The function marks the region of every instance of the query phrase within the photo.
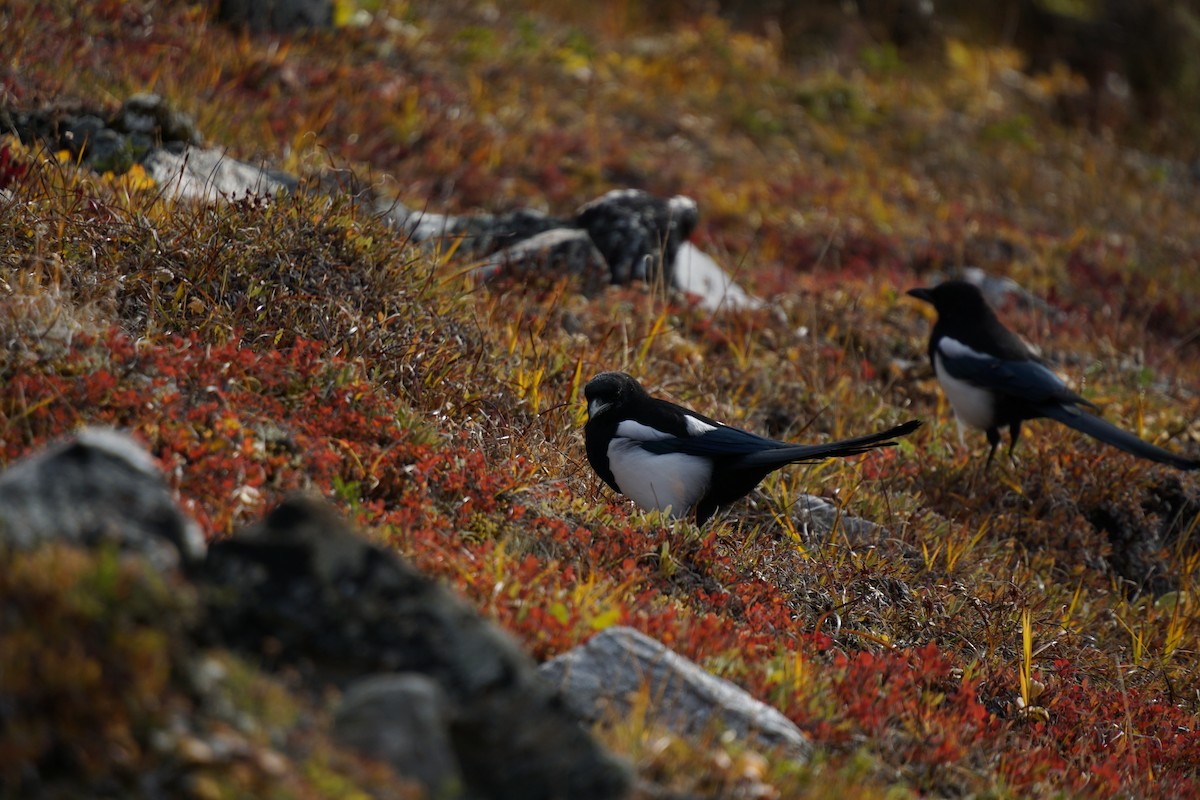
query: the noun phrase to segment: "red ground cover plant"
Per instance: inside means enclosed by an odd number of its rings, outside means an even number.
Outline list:
[[[447,441],[436,449],[428,443],[428,433],[404,426],[405,408],[357,376],[355,366],[328,356],[322,344],[298,339],[286,347],[254,350],[233,339],[220,345],[204,344],[195,337],[176,337],[159,344],[139,343],[115,329],[101,340],[78,336],[67,354],[50,360],[27,360],[8,367],[0,418],[6,432],[3,454],[6,462],[85,425],[112,425],[133,430],[161,462],[190,511],[213,536],[228,533],[236,523],[258,516],[268,504],[290,491],[309,489],[332,496],[352,485],[355,502],[381,509],[422,508],[420,518],[403,521],[452,530],[476,510],[493,511],[504,488],[484,466],[479,451]]]

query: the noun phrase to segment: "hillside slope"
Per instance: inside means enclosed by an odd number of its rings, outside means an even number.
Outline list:
[[[1007,303],[1002,311],[1107,418],[1173,450],[1200,453],[1200,239],[1196,178],[1184,152],[1151,153],[1118,136],[1058,125],[1054,97],[1079,83],[1069,72],[1026,76],[1017,53],[954,40],[920,61],[860,38],[785,62],[778,43],[710,15],[658,27],[624,3],[600,20],[568,3],[385,2],[355,25],[293,37],[239,34],[217,24],[204,4],[95,0],[81,4],[16,0],[0,9],[9,55],[0,71],[0,105],[7,116],[51,108],[112,113],[134,92],[153,91],[193,118],[206,143],[318,182],[342,169],[411,207],[455,215],[533,207],[564,216],[613,187],[694,198],[701,218],[692,238],[770,308],[715,315],[660,286],[633,283],[586,298],[570,280],[476,286],[455,241],[420,246],[338,190],[198,205],[161,194],[138,166],[100,175],[41,142],[0,138],[0,330],[6,343],[0,391],[4,465],[88,422],[129,428],[161,462],[184,506],[214,540],[252,522],[294,489],[325,494],[366,531],[454,587],[544,661],[619,623],[640,629],[778,708],[812,737],[818,756],[804,767],[720,741],[701,748],[630,720],[601,730],[603,740],[635,763],[646,796],[879,797],[904,794],[1177,797],[1200,791],[1198,479],[1130,458],[1048,422],[1029,425],[1013,463],[983,471],[983,435],[959,435],[924,358],[931,318],[903,292],[966,266],[1011,278],[1044,304]],[[627,369],[657,393],[747,429],[802,442],[841,438],[920,416],[927,424],[900,447],[860,459],[785,470],[703,529],[641,513],[601,485],[584,459],[582,383],[605,369]],[[255,774],[280,796],[340,796],[391,784],[368,767],[320,757],[322,741],[290,743],[303,775]],[[809,528],[794,501],[805,492],[880,527]],[[239,664],[255,714],[299,703],[271,678]],[[5,591],[44,595],[33,557],[6,564]],[[61,583],[88,591],[106,565],[74,560]],[[163,686],[161,659],[147,658],[135,687],[149,695]],[[170,592],[130,577],[138,604],[165,604]],[[75,620],[78,591],[50,611]],[[93,738],[93,716],[67,734]],[[112,728],[118,745],[142,721]],[[173,630],[148,650],[168,653]]]

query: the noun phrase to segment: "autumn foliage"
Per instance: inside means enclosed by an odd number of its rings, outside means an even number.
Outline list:
[[[695,197],[702,213],[695,239],[772,308],[717,316],[659,286],[615,287],[588,301],[567,281],[479,287],[453,241],[421,246],[336,189],[202,207],[161,195],[142,174],[95,175],[37,143],[0,138],[0,459],[5,465],[87,424],[128,428],[157,458],[182,504],[212,538],[225,537],[297,489],[328,496],[368,534],[452,585],[545,660],[615,623],[634,626],[780,709],[814,739],[816,758],[803,766],[723,740],[686,744],[628,719],[600,733],[656,786],[728,797],[1041,796],[1184,797],[1200,791],[1198,494],[1195,478],[1136,461],[1047,423],[1029,425],[1016,462],[981,471],[982,437],[967,431],[963,446],[924,361],[929,319],[902,292],[964,265],[1011,277],[1049,305],[1001,309],[1107,417],[1175,449],[1200,450],[1200,239],[1188,145],[1153,127],[1116,136],[1059,124],[1053,99],[1078,86],[1070,73],[1024,74],[1019,53],[950,39],[943,52],[916,58],[847,35],[822,58],[785,60],[771,37],[708,14],[663,25],[627,2],[600,24],[574,3],[372,3],[335,33],[253,37],[219,27],[203,4],[96,1],[83,4],[15,2],[0,12],[12,52],[0,70],[0,104],[6,112],[52,104],[109,104],[135,90],[154,90],[193,115],[209,141],[311,178],[333,166],[355,171],[412,207],[457,214],[535,206],[564,214],[607,189],[628,186]],[[900,447],[853,461],[786,470],[705,529],[638,512],[593,478],[582,452],[582,385],[595,371],[631,370],[657,392],[753,430],[800,441],[845,436],[919,416],[928,424]],[[178,630],[156,631],[135,608],[115,641],[88,693],[130,684],[110,735],[151,763],[138,738],[168,715],[152,698],[170,691]],[[286,779],[264,769],[254,783],[319,798],[374,785],[371,772],[323,757],[311,731],[283,749],[307,770]],[[795,512],[804,492],[880,526],[874,534],[809,529]],[[44,705],[10,659],[26,631],[0,630],[0,690]],[[24,561],[0,572],[5,600],[47,592]],[[91,630],[93,619],[67,599],[47,612],[66,631]],[[165,590],[122,572],[122,596],[156,604]],[[94,564],[64,560],[64,582],[87,587]],[[110,671],[127,656],[144,672],[126,681]],[[31,752],[0,749],[0,774]],[[48,633],[44,663],[64,664]],[[102,758],[85,747],[80,759],[103,773]]]

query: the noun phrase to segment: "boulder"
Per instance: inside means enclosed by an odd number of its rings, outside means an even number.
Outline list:
[[[110,122],[111,128],[130,137],[135,151],[143,152],[154,146],[165,146],[178,152],[185,145],[201,145],[202,138],[191,115],[174,110],[158,94],[140,93],[130,96]]]
[[[287,173],[238,161],[228,157],[222,150],[190,147],[179,153],[163,149],[150,150],[143,162],[143,167],[149,176],[169,193],[178,198],[215,202],[222,199],[235,200],[253,196],[271,196],[281,191],[290,192],[297,188],[298,180]]]
[[[683,737],[698,738],[727,730],[763,746],[780,749],[795,759],[807,758],[811,748],[808,739],[798,727],[777,710],[753,698],[741,688],[715,676],[651,638],[629,627],[610,627],[584,644],[542,665],[539,672],[560,691],[564,705],[584,719],[595,721],[628,715],[639,692],[648,694],[647,712],[653,721]]]
[[[529,656],[505,633],[436,581],[424,576],[392,552],[364,541],[325,503],[298,497],[278,506],[259,526],[211,546],[203,573],[209,585],[209,621],[216,641],[243,649],[273,665],[294,665],[313,682],[343,685],[364,673],[417,672],[436,682],[448,701],[451,719],[448,734],[468,792],[487,798],[596,798],[623,797],[631,780],[628,769],[604,751],[570,713],[558,704],[551,688],[540,680]]]
[[[585,231],[569,228],[557,228],[534,235],[494,254],[476,271],[476,275],[485,279],[506,275],[519,279],[571,277],[578,279],[582,293],[593,296],[609,284],[609,270],[603,258]]]
[[[612,284],[628,284],[631,280],[654,281],[661,277],[666,285],[674,286],[673,269],[679,247],[690,236],[698,221],[698,207],[692,199],[679,195],[664,200],[637,189],[621,189],[611,191],[581,207],[575,216],[575,224],[586,230],[609,265]]]
[[[748,293],[725,272],[716,261],[688,241],[680,243],[674,260],[673,279],[676,287],[687,294],[698,296],[701,307],[711,312],[761,309],[764,304],[762,300]]]
[[[430,243],[444,251],[458,241],[457,252],[472,257],[481,258],[518,244],[545,232],[568,229],[569,222],[534,209],[520,209],[503,214],[445,215],[413,210],[396,201],[379,200],[376,205],[377,210],[388,224],[407,233],[416,241]]]
[[[354,682],[347,688],[335,717],[334,734],[339,742],[373,758],[389,763],[400,775],[417,779],[429,797],[442,798],[458,796],[462,791],[462,774],[449,737],[452,711],[445,695],[436,681],[418,673],[372,675]]]
[[[86,428],[68,440],[18,461],[0,475],[0,543],[27,549],[55,539],[88,547],[110,542],[125,550],[146,554],[160,569],[193,563],[204,555],[204,539],[196,523],[180,510],[153,458],[143,447],[126,434],[107,428]]]

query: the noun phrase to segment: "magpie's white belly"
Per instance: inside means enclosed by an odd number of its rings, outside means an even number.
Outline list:
[[[638,441],[617,436],[611,441],[608,448],[609,467],[621,492],[644,510],[668,510],[676,518],[685,514],[703,497],[711,481],[712,466],[709,459],[683,454],[655,454],[642,449]]]
[[[940,353],[935,355],[935,373],[956,416],[960,421],[972,427],[985,430],[993,427],[995,412],[993,396],[991,392],[974,386],[952,376],[945,370]]]

